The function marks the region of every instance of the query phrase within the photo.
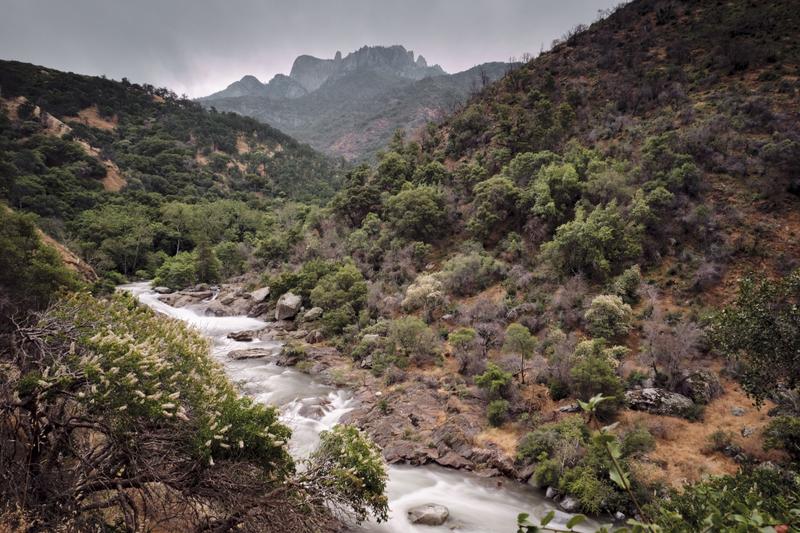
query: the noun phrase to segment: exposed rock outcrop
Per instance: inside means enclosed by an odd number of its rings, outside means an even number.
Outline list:
[[[724,390],[716,373],[705,369],[685,372],[683,380],[677,388],[677,392],[689,398],[696,403],[702,404],[706,404],[722,395]]]
[[[663,389],[653,388],[643,388],[645,389],[632,390],[625,392],[625,398],[626,402],[631,409],[638,410],[660,415],[680,416],[686,413],[694,405],[691,399],[681,394],[668,391]]]

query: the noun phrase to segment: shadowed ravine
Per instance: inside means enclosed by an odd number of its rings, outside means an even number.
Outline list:
[[[390,501],[390,520],[383,524],[366,523],[355,530],[374,532],[434,532],[457,531],[475,533],[497,532],[502,533],[516,531],[516,515],[523,511],[539,518],[555,507],[544,498],[541,492],[504,478],[481,478],[470,473],[433,466],[408,466],[390,465],[389,471],[388,493]],[[203,316],[202,307],[175,308],[160,301],[147,282],[122,286],[154,310],[192,325],[213,341],[213,356],[222,364],[230,379],[239,385],[243,392],[260,402],[280,406],[283,421],[292,428],[291,452],[298,457],[306,456],[316,445],[320,432],[337,424],[343,415],[355,407],[355,401],[348,391],[324,385],[293,369],[279,366],[267,359],[233,360],[226,356],[232,350],[246,348],[279,348],[281,343],[273,341],[238,342],[225,337],[230,332],[263,327],[265,322],[244,316],[226,317]],[[426,503],[437,503],[447,506],[451,517],[445,525],[438,527],[412,525],[406,518],[406,509]],[[553,525],[565,523],[570,516],[557,510]],[[587,524],[587,531],[592,530],[592,524]]]

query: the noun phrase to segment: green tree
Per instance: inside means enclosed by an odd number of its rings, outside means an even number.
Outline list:
[[[740,282],[738,295],[733,303],[724,309],[715,317],[712,335],[718,349],[740,365],[740,377],[745,391],[760,405],[770,392],[779,384],[784,384],[790,388],[796,388],[800,378],[800,300],[800,269],[782,279],[774,281],[759,278],[749,274]]]
[[[197,283],[197,262],[194,254],[190,252],[180,252],[174,256],[167,258],[161,266],[156,271],[153,282],[155,286],[165,286],[175,290],[180,290]]]
[[[407,239],[428,242],[441,235],[446,226],[446,214],[443,196],[438,190],[430,186],[421,186],[413,188],[405,188],[397,194],[389,198],[386,205],[387,220],[398,235]]]
[[[330,333],[340,333],[346,326],[355,322],[359,312],[366,306],[367,285],[362,274],[351,261],[332,272],[322,277],[310,293],[310,298],[313,305],[318,306],[324,309],[323,322]]]
[[[511,180],[502,176],[496,176],[477,184],[474,189],[473,213],[467,225],[468,229],[476,238],[485,240],[493,233],[504,233],[499,231],[515,220],[518,214],[517,205],[520,199],[521,192]]]
[[[599,355],[590,355],[577,362],[571,371],[572,390],[580,400],[588,401],[597,394],[601,394],[607,399],[599,404],[596,411],[597,416],[602,419],[607,419],[614,415],[622,404],[623,400],[624,388],[620,379],[606,357]]]
[[[219,261],[209,243],[207,239],[201,239],[198,244],[195,251],[195,266],[196,276],[199,282],[204,283],[216,283],[220,281],[220,276],[221,266]]]
[[[152,248],[155,236],[160,224],[154,222],[149,210],[142,206],[109,204],[101,207],[83,212],[76,223],[82,242],[81,247],[92,262],[107,270],[115,269],[125,275],[132,274],[143,266],[147,252]]]
[[[79,281],[73,273],[66,269],[56,250],[44,244],[41,239],[32,215],[15,213],[0,204],[0,315],[9,316],[16,310],[40,309],[56,298],[60,290],[73,290],[79,288]]]
[[[506,398],[511,394],[512,374],[503,370],[495,364],[491,362],[488,364],[485,372],[475,377],[475,384],[479,387],[487,391],[490,399]]]
[[[391,151],[384,154],[381,158],[377,166],[374,178],[374,184],[382,191],[393,193],[399,191],[405,182],[411,179],[411,167],[404,157],[395,151]]]
[[[541,218],[554,226],[560,224],[569,219],[575,203],[580,196],[581,190],[581,181],[575,168],[570,164],[551,164],[540,169],[535,179],[530,186],[530,191],[533,201],[532,214]]]
[[[525,381],[524,376],[524,368],[525,360],[529,359],[533,354],[536,344],[536,339],[525,326],[517,323],[512,323],[507,328],[505,334],[505,340],[503,346],[503,351],[519,356],[520,366],[520,380],[523,385]]]
[[[627,334],[630,329],[633,316],[632,308],[618,296],[605,294],[596,296],[592,301],[585,315],[588,330],[591,335],[606,339],[611,339]]]
[[[587,215],[585,209],[578,207],[574,220],[558,227],[553,240],[543,245],[542,253],[557,268],[566,273],[574,273],[583,272],[598,280],[604,280],[627,261],[636,259],[641,255],[643,228],[640,224],[626,220],[616,202],[612,201],[605,206],[598,206]]]

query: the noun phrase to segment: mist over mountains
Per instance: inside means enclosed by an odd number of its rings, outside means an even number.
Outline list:
[[[332,59],[323,59],[307,55],[296,57],[289,75],[278,74],[265,84],[250,74],[220,91],[198,100],[202,105],[249,116],[272,125],[323,152],[353,160],[370,158],[385,144],[397,128],[403,128],[411,135],[428,122],[440,118],[466,100],[471,93],[506,73],[511,65],[501,62],[486,63],[456,74],[448,74],[438,65],[429,66],[425,58],[402,46],[365,46],[343,57],[338,50]]]

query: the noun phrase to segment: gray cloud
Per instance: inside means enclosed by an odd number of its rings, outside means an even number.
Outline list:
[[[503,60],[528,52],[535,53],[576,24],[593,22],[599,10],[617,4],[618,0],[251,0],[0,0],[0,57],[36,63],[55,68],[165,86],[194,97],[208,94],[249,73],[266,82],[277,72],[289,73],[293,59],[302,53],[331,58],[337,49],[345,54],[364,45],[401,44],[425,56],[429,63],[439,63],[449,72],[456,72],[486,61]]]

